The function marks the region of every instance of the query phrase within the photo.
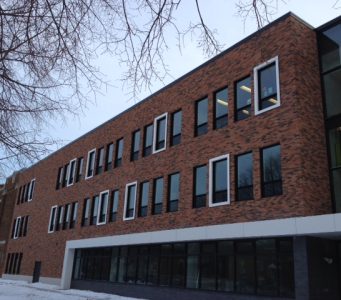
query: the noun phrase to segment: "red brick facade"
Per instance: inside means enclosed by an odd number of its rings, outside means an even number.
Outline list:
[[[30,216],[27,236],[9,242],[8,252],[23,252],[21,275],[32,275],[34,261],[42,261],[42,277],[61,277],[65,244],[66,240],[168,229],[313,215],[332,213],[332,207],[330,198],[327,157],[316,38],[315,32],[293,16],[287,16],[244,41],[132,108],[19,174],[18,187],[36,177],[36,183],[33,201],[16,205],[13,218],[24,215]],[[281,106],[256,116],[252,101],[252,116],[245,120],[234,122],[234,83],[245,76],[252,75],[254,67],[276,56],[279,60]],[[209,159],[230,153],[230,205],[192,209],[193,189],[193,167],[208,163]],[[83,156],[85,161],[89,150],[99,148],[117,140],[124,136],[124,149],[122,166],[56,191],[57,170],[74,158]],[[182,108],[182,143],[171,148],[167,139],[167,150],[130,162],[132,133],[139,128],[143,136],[143,127],[153,122],[154,118],[166,112],[171,113]],[[126,183],[150,180],[161,176],[165,179],[163,214],[151,216],[151,188],[147,217],[123,221],[124,192]],[[100,226],[80,227],[84,198],[94,196],[107,189],[120,189],[117,221]],[[260,147],[281,143],[281,155],[283,186],[283,195],[269,198],[261,198]],[[254,171],[254,200],[235,202],[235,156],[248,151],[253,151]],[[50,210],[53,205],[62,205],[79,200],[77,223],[75,228],[48,234]],[[213,130],[213,93],[227,85],[229,89],[229,106],[228,127]],[[195,101],[207,96],[209,100],[209,133],[194,138]],[[166,214],[167,176],[178,171],[181,175],[179,211]],[[168,121],[168,137],[171,131]],[[140,142],[140,154],[143,148]]]

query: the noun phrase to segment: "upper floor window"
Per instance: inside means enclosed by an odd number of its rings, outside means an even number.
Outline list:
[[[84,198],[83,213],[82,217],[82,221],[81,225],[83,226],[87,226],[90,225],[90,218],[91,204],[91,200],[90,198],[86,198],[85,200]]]
[[[135,215],[135,211],[137,187],[137,182],[133,182],[126,185],[125,197],[124,210],[124,215],[123,220],[129,220],[134,219]]]
[[[124,141],[122,137],[121,139],[117,140],[116,144],[116,148],[115,163],[115,167],[118,167],[122,165],[123,149]]]
[[[114,190],[112,193],[110,209],[110,216],[109,221],[111,222],[116,221],[117,217],[118,204],[119,200],[119,190]]]
[[[78,202],[73,202],[72,204],[71,219],[69,228],[71,229],[74,228],[76,223],[78,210]]]
[[[111,170],[112,168],[113,157],[114,145],[115,144],[111,143],[107,145],[106,153],[106,157],[105,170],[108,171],[106,170]]]
[[[214,96],[215,104],[215,108],[214,112],[215,116],[214,121],[214,128],[216,129],[224,127],[228,124],[228,88],[224,88],[224,89],[217,91]]]
[[[207,183],[207,167],[206,165],[202,165],[194,168],[194,191],[193,204],[193,208],[197,208],[206,206]]]
[[[91,217],[90,221],[90,225],[96,225],[98,221],[98,210],[99,200],[99,196],[97,195],[93,197],[92,206]]]
[[[61,229],[65,230],[63,229],[68,229],[70,224],[71,216],[71,204],[67,204],[65,207],[63,223],[63,228]]]
[[[244,79],[237,82],[235,86],[236,101],[235,106],[236,104],[236,113],[235,117],[236,121],[242,120],[247,118],[250,116],[251,112],[251,92],[252,94],[251,85],[251,79],[252,78],[248,77]]]
[[[229,204],[230,200],[229,193],[229,154],[214,158],[210,160],[210,171],[209,169],[210,174],[209,189],[210,190],[209,199],[210,206],[215,206],[225,204]]]
[[[237,183],[236,196],[236,200],[249,200],[254,198],[253,195],[253,165],[252,152],[250,152],[245,154],[239,155],[236,158],[236,169],[237,177],[236,181]]]
[[[173,113],[171,119],[171,127],[172,125],[171,132],[170,145],[173,146],[181,143],[181,138],[182,120],[182,111],[180,110]]]
[[[62,187],[63,175],[63,167],[60,167],[58,170],[57,181],[56,185],[56,189],[58,189]]]
[[[96,174],[101,174],[103,172],[104,162],[104,147],[102,147],[97,150],[97,154],[96,169]]]
[[[87,160],[86,175],[85,179],[87,179],[93,177],[94,174],[95,158],[96,149],[94,149],[90,151],[89,150]]]
[[[262,183],[262,197],[268,197],[282,194],[282,186],[281,163],[281,152],[280,145],[276,145],[274,146],[268,147],[261,150]]]
[[[195,124],[196,122],[195,131],[195,136],[199,136],[204,134],[207,133],[208,129],[208,98],[206,98],[196,102],[196,115]]]
[[[166,149],[167,129],[167,118],[168,114],[164,112],[164,114],[154,119],[154,138],[153,149],[153,153],[157,153],[158,152]]]
[[[71,160],[69,164],[69,170],[67,186],[73,185],[75,177],[76,163],[76,158],[72,160]]]
[[[28,197],[28,201],[31,201],[33,198],[34,191],[35,185],[35,179],[32,179],[29,185]]]
[[[68,186],[67,185],[69,173],[69,163],[64,166],[63,176],[63,180],[62,187]]]
[[[169,212],[173,212],[178,211],[179,196],[180,186],[180,173],[175,173],[170,175],[169,174],[168,189],[168,200],[167,211]]]
[[[51,208],[49,224],[48,229],[48,233],[54,232],[55,229],[56,219],[57,206],[52,206]]]
[[[55,230],[58,231],[62,229],[63,227],[63,222],[64,216],[63,211],[64,213],[64,208],[63,206],[59,206],[57,211],[56,226]]]
[[[160,214],[162,213],[163,195],[163,178],[161,177],[154,180],[153,200],[152,214]]]
[[[151,125],[147,125],[144,130],[144,138],[143,155],[144,157],[148,156],[152,153],[153,139],[153,124],[149,124]]]
[[[140,141],[140,130],[138,130],[134,132],[132,136],[132,140],[131,155],[131,161],[137,160],[139,155]]]
[[[98,209],[98,216],[97,225],[101,225],[106,223],[107,217],[108,206],[109,190],[108,190],[100,193]]]
[[[79,157],[81,158],[78,158],[77,163],[76,181],[77,182],[78,182],[82,179],[83,173],[83,161],[84,161],[83,157]]]
[[[278,57],[276,57],[254,68],[254,76],[255,98],[255,115],[269,110],[279,106],[280,104],[279,81]]]
[[[147,216],[148,208],[149,190],[149,182],[147,181],[140,184],[140,193],[139,210],[138,214],[140,218],[141,217]]]

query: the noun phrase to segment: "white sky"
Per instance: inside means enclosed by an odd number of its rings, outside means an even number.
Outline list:
[[[86,109],[76,118],[69,118],[65,121],[57,120],[46,131],[54,138],[63,141],[61,146],[66,144],[82,135],[133,105],[135,101],[129,101],[128,89],[122,89],[122,83],[119,78],[125,70],[118,65],[117,59],[113,57],[102,56],[97,62],[100,69],[106,76],[106,79],[110,82],[112,86],[103,90],[94,103],[89,103]],[[251,34],[257,29],[255,20],[249,18],[245,25],[243,19],[237,16],[237,10],[235,4],[238,0],[201,0],[202,14],[207,24],[212,28],[217,29],[218,34],[217,36],[220,43],[225,45],[224,50]],[[174,39],[174,35],[169,34],[169,50],[165,54],[165,61],[168,66],[169,72],[172,75],[166,79],[164,83],[156,82],[152,87],[152,91],[147,90],[142,92],[136,101],[140,100],[144,98],[208,60],[196,46],[195,40],[187,40],[182,53],[180,53]],[[337,0],[285,0],[286,3],[279,1],[278,8],[272,19],[274,20],[286,13],[290,11],[294,13],[311,25],[317,27],[340,15],[341,8],[332,8]],[[181,23],[186,22],[193,16],[196,17],[196,13],[194,7],[195,0],[183,0],[178,12],[178,19]]]

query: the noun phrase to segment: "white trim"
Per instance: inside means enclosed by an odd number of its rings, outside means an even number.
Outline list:
[[[230,173],[229,160],[229,154],[225,154],[218,157],[213,158],[209,160],[209,207],[213,207],[218,206],[230,204],[230,176],[229,171]],[[227,161],[227,200],[223,202],[215,203],[212,202],[213,182],[213,163],[220,160],[224,160],[222,159],[226,159]]]
[[[167,146],[167,140],[168,116],[168,112],[165,113],[159,116],[154,119],[153,130],[153,146],[152,151],[153,149],[153,154],[160,152],[165,150]],[[157,120],[164,118],[165,118],[165,143],[164,147],[157,150],[156,149],[156,145],[157,135],[156,137],[157,131]]]
[[[55,231],[56,221],[57,210],[58,206],[56,205],[55,205],[51,207],[50,214],[49,222],[48,227],[48,233],[51,233]],[[54,208],[55,210],[54,219],[53,226],[53,230],[50,230],[52,218],[52,212]]]
[[[96,154],[96,148],[93,149],[88,152],[86,167],[85,172],[85,180],[86,180],[93,177],[95,172],[95,168]],[[88,172],[89,164],[89,158],[91,154],[91,153],[95,153],[94,156],[92,166],[93,171],[91,176],[87,176]]]
[[[33,196],[35,184],[34,183],[34,185],[33,189],[32,186],[33,182],[36,183],[34,182],[36,181],[35,177],[34,179],[32,179],[29,185],[28,198],[28,202],[32,201],[33,197]],[[29,196],[32,194],[32,197]]]
[[[75,179],[75,175],[76,167],[77,158],[72,159],[69,163],[69,166],[68,170],[69,169],[68,173],[67,184],[66,186],[68,187],[74,184]],[[74,164],[74,165],[72,177],[73,179],[71,183],[70,184],[71,172],[71,166],[73,162]]]
[[[123,219],[124,221],[131,220],[135,218],[136,205],[137,187],[137,181],[133,182],[126,184],[125,193],[124,204]],[[135,186],[134,205],[133,217],[125,217],[126,213],[127,206],[128,194],[128,190],[130,186],[136,185]]]
[[[13,235],[13,239],[18,239],[19,235],[19,226],[21,226],[21,216],[20,216],[16,218],[15,225],[14,233]]]
[[[102,225],[106,224],[108,212],[108,208],[109,194],[109,190],[105,190],[105,191],[100,192],[99,197],[99,201],[97,213],[97,218],[96,225]],[[102,205],[102,195],[105,195],[103,194],[107,194],[106,203],[107,208],[106,209],[105,220],[103,222],[99,222],[100,216]]]
[[[259,65],[254,68],[254,99],[255,115],[257,115],[267,111],[271,110],[280,106],[280,92],[279,63],[278,56],[275,57]],[[276,104],[261,110],[259,110],[259,102],[258,83],[259,79],[258,78],[258,71],[273,63],[274,62],[275,62],[276,76],[277,100],[276,98],[277,102]]]

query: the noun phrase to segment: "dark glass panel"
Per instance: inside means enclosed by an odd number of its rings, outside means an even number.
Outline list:
[[[106,218],[108,207],[108,199],[109,195],[108,193],[105,193],[101,194],[101,200],[100,198],[101,203],[100,208],[99,223],[101,223],[106,222]]]
[[[226,88],[215,93],[215,119],[214,128],[220,128],[225,127],[228,123],[228,89]]]
[[[132,184],[134,185],[129,185],[127,191],[127,200],[126,207],[125,218],[130,218],[134,217],[135,202],[136,196],[136,184]]]
[[[325,98],[326,108],[327,118],[338,115],[341,113],[341,100],[340,102],[341,96],[341,69],[337,69],[337,70],[328,73],[323,76],[324,86]]]
[[[173,256],[172,267],[172,286],[175,287],[181,287],[181,288],[185,286],[186,263],[185,257],[183,256],[175,256],[174,258]]]
[[[324,72],[339,66],[341,65],[341,24],[339,24],[323,32],[319,36],[319,43],[321,56],[322,66],[322,71]]]
[[[143,182],[140,186],[140,199],[139,216],[142,217],[147,216],[148,205],[149,191],[149,182]]]
[[[120,191],[116,190],[112,192],[111,204],[110,211],[110,222],[116,221],[117,212],[118,206],[119,196],[119,192]]]
[[[206,98],[196,102],[196,124],[195,135],[198,136],[207,133],[208,127],[208,99]]]
[[[114,145],[115,144],[111,143],[107,145],[106,152],[106,158],[105,171],[113,169],[112,168],[113,155],[114,149]]]
[[[178,111],[172,114],[172,131],[171,142],[171,146],[173,146],[181,143],[181,136],[182,118],[182,111]]]
[[[98,148],[97,157],[96,170],[96,174],[101,174],[103,172],[104,158],[104,149],[103,147],[99,149]]]
[[[227,200],[227,159],[221,159],[223,160],[215,161],[213,163],[213,188],[212,203],[217,203],[226,202]]]
[[[263,197],[273,196],[282,194],[282,183],[281,166],[280,145],[274,146],[262,149],[262,173],[263,187],[262,191]]]
[[[217,290],[230,292],[234,290],[234,256],[230,255],[220,255],[218,256],[217,257]]]
[[[245,119],[249,117],[251,113],[251,95],[252,91],[251,86],[251,79],[252,78],[249,77],[237,82],[235,87],[236,99],[236,121]]]
[[[92,152],[88,155],[88,167],[86,176],[89,177],[93,176],[94,172],[94,165],[95,153],[94,151]]]
[[[156,151],[164,148],[165,147],[166,131],[166,117],[161,117],[163,118],[158,119],[156,123],[156,142],[155,149]]]
[[[129,251],[127,267],[127,283],[135,283],[136,279],[137,265],[137,254],[138,248],[136,247],[129,247]]]
[[[195,192],[193,202],[193,207],[196,208],[206,206],[206,202],[207,184],[207,167],[205,164],[204,166],[200,166],[195,168],[194,171],[194,182],[195,186],[194,188]]]
[[[187,263],[186,282],[186,287],[189,288],[199,288],[200,271],[199,266],[199,256],[187,256]]]
[[[259,109],[261,110],[272,106],[278,104],[277,91],[276,65],[277,64],[273,63],[272,64],[258,71],[258,87]]]
[[[201,287],[202,289],[215,290],[216,288],[216,250],[215,243],[206,243],[202,244],[200,264],[200,269]]]
[[[153,135],[153,124],[149,124],[151,125],[146,126],[144,132],[144,146],[143,155],[144,157],[148,156],[152,153]]]
[[[163,178],[159,178],[154,180],[154,189],[153,210],[153,214],[160,214],[162,211],[163,193]]]
[[[133,132],[132,144],[131,159],[132,161],[137,160],[139,155],[140,139],[140,130]]]
[[[79,157],[81,158],[78,158],[77,163],[76,182],[78,182],[82,179],[83,173],[83,164],[84,160],[83,157]]]
[[[89,225],[95,225],[97,223],[98,213],[99,197],[100,196],[94,196],[93,198],[91,220],[91,224]]]
[[[169,176],[169,192],[168,199],[169,197],[168,210],[170,212],[174,212],[178,210],[179,195],[180,183],[180,173],[176,173]]]
[[[118,167],[122,165],[123,149],[124,142],[123,138],[122,138],[118,140],[116,144],[116,152],[115,163],[115,167]]]
[[[253,199],[253,163],[252,152],[249,153],[237,156],[237,179],[238,177],[237,184],[237,200],[248,200]]]

